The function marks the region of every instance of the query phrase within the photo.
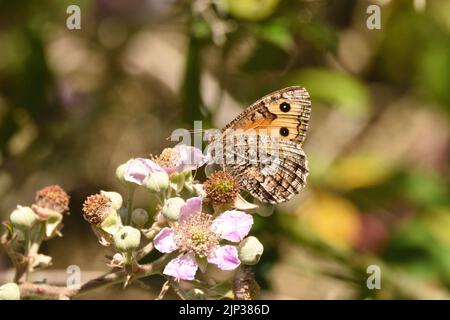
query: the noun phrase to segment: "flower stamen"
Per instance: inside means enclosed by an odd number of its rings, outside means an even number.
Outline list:
[[[182,252],[186,252],[193,253],[200,257],[206,257],[219,243],[220,238],[218,234],[214,233],[211,229],[212,221],[213,221],[212,216],[204,213],[196,213],[188,217],[178,225],[175,228],[175,242]]]

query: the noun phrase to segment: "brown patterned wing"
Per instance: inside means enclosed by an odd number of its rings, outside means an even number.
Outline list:
[[[239,129],[245,131],[251,130],[265,134],[268,131],[280,133],[280,135],[289,140],[294,141],[301,145],[305,139],[306,134],[310,117],[311,107],[310,97],[305,88],[298,86],[294,86],[279,90],[267,95],[255,102],[225,127],[222,131],[224,135]]]
[[[306,180],[308,173],[307,157],[299,144],[294,142],[283,139],[278,139],[271,136],[256,135],[258,136],[239,135],[227,140],[235,142],[233,144],[227,143],[226,154],[227,152],[228,160],[224,165],[225,170],[229,171],[236,177],[242,188],[246,190],[254,197],[263,202],[275,204],[285,202],[300,191],[306,184]],[[229,156],[230,152],[235,156],[232,160]]]

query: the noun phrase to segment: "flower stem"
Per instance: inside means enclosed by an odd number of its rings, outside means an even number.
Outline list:
[[[133,188],[129,188],[128,190],[127,199],[127,211],[126,222],[125,220],[126,225],[130,225],[131,224],[131,220],[133,208],[134,189]]]
[[[44,239],[45,235],[45,222],[39,222],[39,224],[37,226],[37,231],[33,240],[31,243],[30,249],[29,250],[29,254],[34,255],[32,254],[37,254],[39,250],[41,244]]]
[[[116,269],[89,281],[76,288],[68,288],[65,286],[53,286],[45,284],[35,284],[26,282],[20,285],[21,294],[21,298],[37,298],[35,297],[51,299],[72,298],[103,287],[115,284],[122,283],[127,279],[128,275],[127,271],[123,269]],[[165,254],[158,259],[151,263],[140,265],[133,275],[133,279],[138,279],[161,273],[168,261],[174,258],[175,254],[171,253],[172,254]]]
[[[30,267],[30,255],[29,257],[31,244],[30,235],[30,230],[25,230],[24,233],[24,256],[28,259],[26,260],[27,262],[25,267],[24,280],[27,281],[28,279],[28,278]]]

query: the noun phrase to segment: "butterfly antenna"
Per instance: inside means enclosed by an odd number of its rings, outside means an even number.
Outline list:
[[[190,134],[195,134],[207,132],[205,131],[209,129],[204,130],[206,129],[186,129],[186,131]],[[168,141],[171,139],[171,136],[169,136],[164,139]]]

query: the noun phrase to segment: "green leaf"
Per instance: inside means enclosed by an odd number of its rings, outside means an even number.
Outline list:
[[[287,51],[293,47],[294,43],[292,35],[289,29],[287,24],[282,20],[277,20],[273,21],[268,21],[267,23],[255,25],[255,33],[262,39],[282,49]]]
[[[366,87],[357,79],[353,76],[336,71],[319,68],[309,68],[301,71],[289,77],[288,85],[297,84],[306,87],[310,94],[313,102],[321,102],[335,105],[348,113],[354,115],[359,115],[366,114],[369,110],[370,106],[369,93]]]
[[[256,21],[264,19],[270,16],[275,11],[279,4],[280,0],[226,0],[224,8],[228,11],[230,15],[239,18],[252,21]]]

